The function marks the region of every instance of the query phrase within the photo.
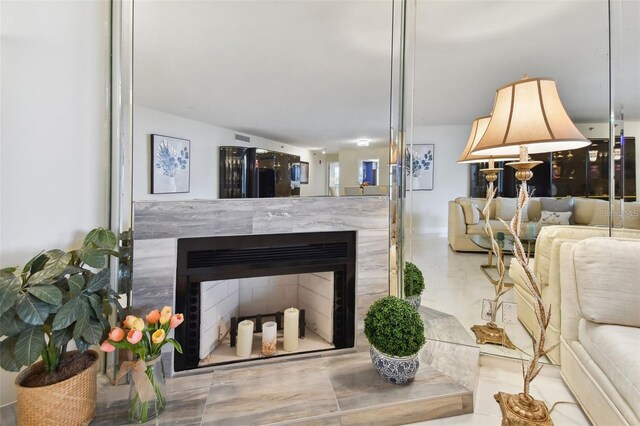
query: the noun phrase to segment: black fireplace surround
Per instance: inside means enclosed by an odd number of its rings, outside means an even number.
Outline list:
[[[183,349],[183,354],[174,352],[174,372],[199,368],[200,306],[200,283],[206,281],[332,271],[334,272],[334,310],[333,329],[335,350],[354,347],[355,333],[355,299],[356,231],[339,232],[323,232],[188,238],[177,239],[177,270],[175,311],[185,313],[185,325],[175,330],[175,337]]]

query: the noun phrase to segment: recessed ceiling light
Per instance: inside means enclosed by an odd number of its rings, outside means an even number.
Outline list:
[[[368,147],[369,145],[369,140],[365,139],[362,139],[358,141],[357,144],[358,147]]]
[[[326,153],[326,151],[323,150],[322,153],[324,156]]]

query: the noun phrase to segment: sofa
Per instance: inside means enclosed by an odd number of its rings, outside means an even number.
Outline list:
[[[551,313],[550,323],[547,329],[547,341],[549,347],[559,343],[561,330],[560,297],[560,279],[561,261],[560,250],[564,242],[575,242],[594,237],[606,237],[610,234],[608,228],[600,227],[573,225],[551,226],[542,228],[535,243],[535,258],[529,260],[532,269],[539,282],[543,299],[547,305],[550,305]],[[518,319],[529,332],[537,336],[539,329],[535,313],[535,301],[525,281],[526,277],[524,270],[514,257],[510,260],[509,275],[514,284],[514,299],[518,306]],[[612,229],[612,237],[635,239],[640,241],[640,230],[632,229]],[[560,363],[560,348],[558,347],[548,354],[549,359],[556,364]]]
[[[472,252],[477,251],[487,251],[472,242],[470,238],[473,235],[484,235],[484,219],[480,213],[487,201],[482,198],[459,197],[449,202],[448,223],[448,243],[454,251]],[[609,222],[608,201],[591,198],[571,197],[558,200],[545,197],[532,197],[529,202],[525,221],[536,222],[540,230],[544,225],[540,221],[543,214],[542,200],[548,200],[558,202],[572,201],[572,213],[569,218],[569,224],[574,225],[607,227]],[[516,199],[497,197],[492,204],[490,212],[490,222],[494,232],[504,231],[505,227],[499,219],[509,221],[515,213]],[[624,215],[620,215],[620,208],[617,204],[614,209],[614,226],[640,230],[640,202],[626,202],[624,206]]]
[[[577,242],[565,242],[560,249],[561,325],[560,349],[562,377],[594,425],[640,425],[640,296],[640,240],[605,238],[590,238]]]

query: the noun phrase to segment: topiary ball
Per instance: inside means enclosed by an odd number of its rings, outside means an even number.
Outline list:
[[[405,264],[403,280],[404,280],[404,286],[405,296],[416,296],[421,294],[425,287],[424,278],[422,273],[418,267],[414,264],[410,262],[406,262]]]
[[[374,302],[370,308],[364,320],[365,327],[364,332],[371,345],[388,356],[404,357],[416,354],[421,348],[425,342],[424,329],[424,324],[419,314],[408,302],[393,296],[388,296]]]

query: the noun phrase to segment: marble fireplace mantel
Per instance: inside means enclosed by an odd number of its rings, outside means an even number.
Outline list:
[[[371,196],[367,197],[314,197],[226,200],[134,202],[134,251],[132,289],[132,303],[135,313],[141,314],[166,305],[174,306],[177,247],[177,238],[310,232],[357,231],[356,290],[356,346],[362,348],[368,345],[363,333],[365,315],[372,302],[389,294],[389,201],[387,197]]]

